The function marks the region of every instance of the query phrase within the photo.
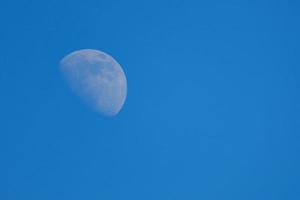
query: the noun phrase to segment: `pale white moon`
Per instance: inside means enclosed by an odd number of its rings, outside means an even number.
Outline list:
[[[127,93],[127,81],[124,72],[119,64],[109,55],[101,51],[89,49],[84,49],[82,50],[75,51],[64,57],[60,62],[60,66],[73,91],[91,106],[103,115],[112,116],[116,115],[121,109],[125,101]]]

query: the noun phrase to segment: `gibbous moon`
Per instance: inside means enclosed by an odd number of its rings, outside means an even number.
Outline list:
[[[125,101],[127,93],[127,81],[124,72],[119,64],[109,55],[101,51],[89,49],[84,49],[82,50],[75,51],[64,57],[60,62],[61,69],[72,89],[72,90],[97,111],[106,116],[114,116],[120,111]]]

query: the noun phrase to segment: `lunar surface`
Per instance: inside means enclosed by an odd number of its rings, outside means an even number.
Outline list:
[[[127,81],[124,73],[120,65],[109,55],[101,51],[89,49],[85,49],[81,50],[75,51],[64,57],[60,62],[60,67],[62,71],[73,91],[92,107],[97,111],[106,116],[115,116],[121,109],[125,101],[127,93]]]

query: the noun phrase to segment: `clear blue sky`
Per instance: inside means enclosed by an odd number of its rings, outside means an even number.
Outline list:
[[[1,1],[0,12],[1,29],[0,34],[0,200],[172,200],[300,200],[300,38],[300,2],[295,0],[249,0],[177,1],[157,0],[147,1],[83,0],[55,1]],[[120,114],[114,118],[105,118],[92,110],[73,94],[60,73],[58,63],[67,53],[83,48],[97,49],[110,53],[122,66],[128,78],[128,98]]]

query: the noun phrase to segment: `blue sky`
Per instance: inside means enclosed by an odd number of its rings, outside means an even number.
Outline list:
[[[142,1],[135,0],[129,1],[76,0],[70,1],[21,1],[1,2],[0,21],[2,25],[0,33],[0,92],[0,199],[7,200],[64,200],[69,199],[142,200],[200,200],[254,200],[291,200],[300,199],[300,73],[299,48],[300,40],[299,13],[300,3],[296,1],[263,0],[255,1],[214,0],[210,1],[168,1],[164,0]],[[116,118],[105,118],[92,110],[73,94],[60,73],[58,65],[59,60],[69,53],[82,48],[98,49],[111,54],[122,66],[128,79],[128,97],[122,110]]]

